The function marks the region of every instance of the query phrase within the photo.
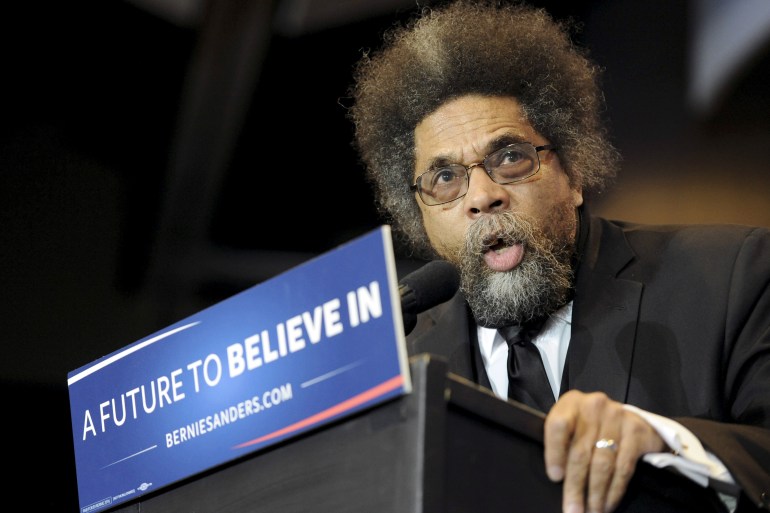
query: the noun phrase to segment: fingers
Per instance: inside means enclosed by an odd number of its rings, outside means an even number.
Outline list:
[[[605,511],[612,511],[619,505],[627,489],[629,483],[635,471],[638,460],[643,455],[650,452],[658,452],[664,449],[665,443],[649,424],[636,414],[622,409],[622,429],[620,437],[623,443],[619,444],[614,466],[615,466],[613,478],[608,488],[605,503]]]
[[[576,393],[565,396],[564,408],[554,406],[549,414],[553,414],[553,419],[546,419],[545,443],[547,468],[560,467],[564,468],[563,485],[563,510],[570,513],[591,512],[603,512],[608,492],[614,476],[616,452],[618,450],[621,431],[622,408],[616,408],[606,395],[601,393],[586,394]],[[606,440],[600,449],[596,445],[598,440]],[[549,420],[558,421],[552,424]],[[572,430],[567,427],[574,426]]]
[[[614,438],[602,438],[593,445],[590,466],[588,473],[587,497],[586,504],[589,512],[604,512],[611,491],[624,484],[615,479],[619,477],[616,471],[616,462],[620,454],[620,447]],[[573,490],[574,500],[579,500],[578,490]],[[626,490],[622,487],[621,494]]]
[[[597,512],[611,511],[620,503],[635,469],[637,461],[642,454],[662,445],[662,441],[650,426],[640,417],[623,409],[622,404],[611,400],[603,393],[586,394],[574,391],[564,395],[551,410],[546,418],[544,435],[546,472],[553,481],[563,481],[563,510],[568,513]]]
[[[617,452],[613,457],[613,472],[611,478],[607,481],[603,496],[600,501],[597,496],[595,502],[591,502],[589,495],[589,511],[612,511],[618,506],[624,495],[630,480],[633,475],[638,457],[637,453],[633,449],[632,444],[627,443],[618,447]],[[598,452],[607,452],[605,451],[595,451]],[[627,439],[624,435],[623,439]]]
[[[577,428],[577,422],[578,416],[577,412],[578,404],[574,399],[572,392],[568,392],[554,405],[546,417],[544,428],[544,455],[547,475],[551,480],[557,482],[564,479],[567,460],[573,437]]]

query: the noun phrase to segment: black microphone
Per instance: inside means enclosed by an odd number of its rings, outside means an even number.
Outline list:
[[[418,314],[452,298],[458,289],[460,280],[458,270],[450,263],[443,260],[436,260],[428,263],[409,274],[399,281],[399,289],[405,334],[409,334],[416,325]]]

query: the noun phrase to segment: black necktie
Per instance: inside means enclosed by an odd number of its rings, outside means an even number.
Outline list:
[[[508,390],[508,398],[520,402],[544,412],[548,411],[554,404],[554,397],[539,350],[531,341],[542,326],[542,321],[534,324],[521,326],[517,325],[509,326],[498,329],[509,345],[508,368],[509,385]]]

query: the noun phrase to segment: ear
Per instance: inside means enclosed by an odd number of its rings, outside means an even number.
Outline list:
[[[571,194],[574,206],[578,207],[583,204],[583,200],[582,189],[581,187],[574,187],[576,188],[571,188]]]

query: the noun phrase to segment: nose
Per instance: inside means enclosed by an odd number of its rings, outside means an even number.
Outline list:
[[[468,177],[469,182],[464,204],[467,214],[472,217],[476,217],[482,214],[504,209],[508,207],[510,199],[507,189],[503,186],[493,181],[481,164],[475,164],[468,169],[469,176]]]

